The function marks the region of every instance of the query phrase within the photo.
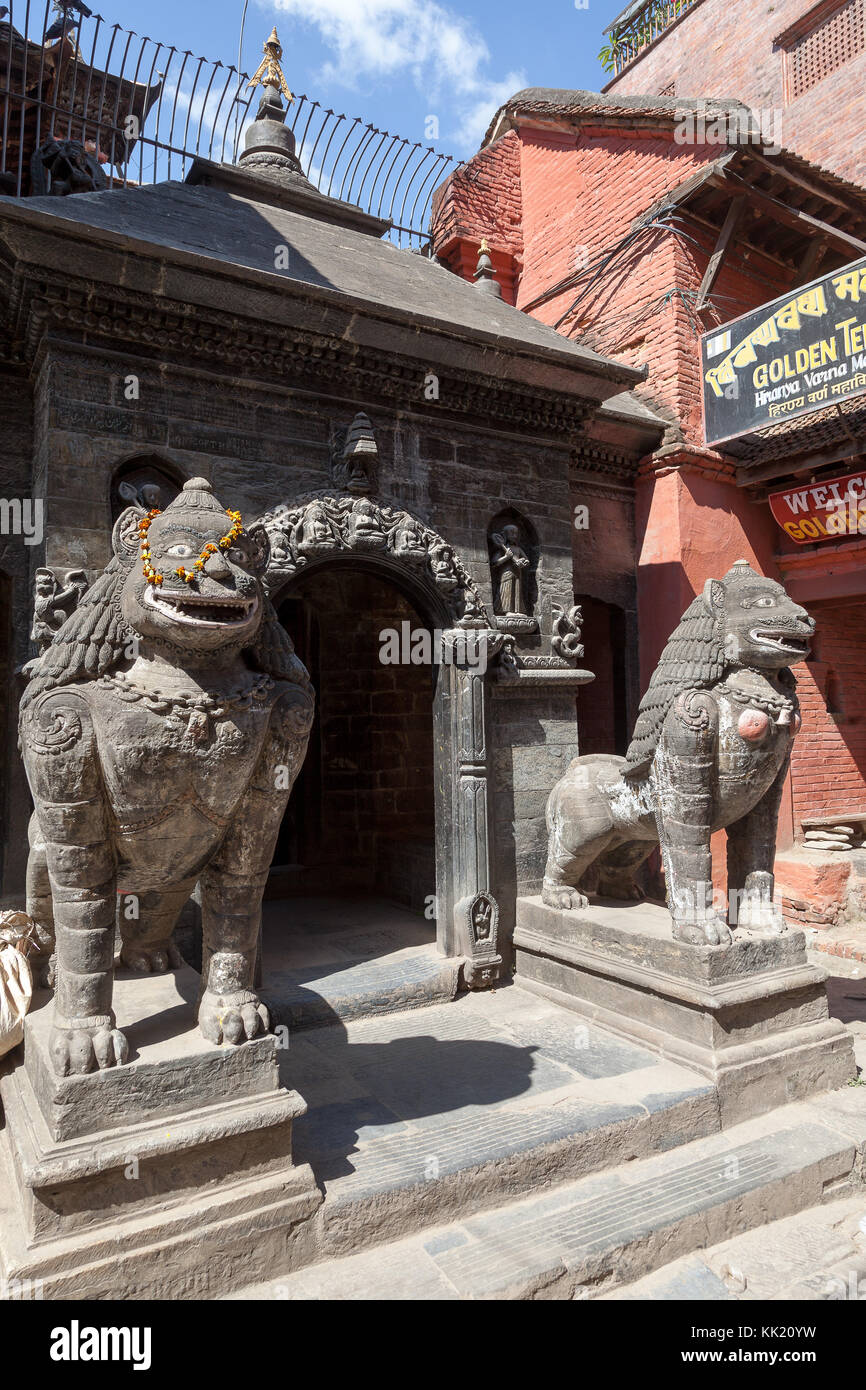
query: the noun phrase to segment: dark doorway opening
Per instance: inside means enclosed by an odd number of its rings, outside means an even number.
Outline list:
[[[579,700],[579,734],[581,754],[612,753],[625,756],[629,740],[625,660],[626,630],[624,610],[617,605],[593,598],[577,595],[575,601],[581,605],[583,615],[582,638],[596,680],[581,689]]]
[[[270,898],[298,894],[376,894],[425,914],[434,929],[435,865],[433,707],[435,667],[425,664],[383,662],[384,633],[417,632],[429,625],[389,579],[361,566],[336,564],[299,576],[278,603],[278,613],[311,675],[317,696],[317,711],[307,755],[291,797],[277,843],[268,890]]]

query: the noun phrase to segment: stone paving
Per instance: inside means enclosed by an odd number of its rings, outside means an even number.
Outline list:
[[[506,1297],[785,1298],[802,1286],[810,1298],[857,1285],[866,1198],[851,1195],[866,1172],[866,1087],[851,1086],[719,1133],[713,1088],[701,1077],[582,1023],[574,1014],[512,985],[483,996],[465,995],[445,1005],[295,1031],[283,1060],[284,1080],[301,1092],[311,1109],[296,1125],[296,1158],[311,1163],[326,1197],[322,1215],[328,1260],[238,1292],[235,1298],[444,1300]],[[826,958],[832,1011],[854,1030],[860,1054],[866,1047],[866,993],[852,963]]]
[[[331,1299],[443,1299],[643,1297],[654,1298],[731,1297],[722,1262],[690,1253],[705,1243],[720,1242],[731,1227],[751,1228],[756,1256],[767,1247],[768,1220],[801,1212],[808,1218],[826,1190],[846,1190],[845,1217],[851,1220],[866,1209],[864,1196],[850,1197],[855,1165],[862,1162],[866,1135],[866,1102],[851,1088],[806,1104],[791,1106],[678,1149],[630,1163],[485,1211],[473,1212],[469,1203],[460,1220],[344,1258],[318,1264],[233,1295],[240,1298]],[[826,1246],[827,1257],[849,1265],[853,1235],[846,1245],[836,1238]],[[661,1267],[660,1273],[641,1280],[648,1267]]]
[[[779,1300],[866,1301],[866,1191],[856,1196],[817,1207],[761,1227],[675,1261],[605,1298],[668,1300]]]
[[[264,999],[271,1011],[273,1023],[301,1028],[444,1002],[454,998],[458,983],[458,964],[436,952],[435,924],[414,913],[378,897],[290,897],[266,902],[263,914]]]
[[[428,1224],[434,1202],[440,1219],[545,1185],[678,1144],[719,1128],[714,1088],[703,1078],[580,1022],[574,1014],[512,985],[481,996],[468,994],[447,1005],[294,1032],[283,1062],[284,1080],[304,1096],[310,1111],[294,1125],[296,1161],[310,1163],[326,1195],[324,1214],[326,1238],[334,1253],[403,1234],[416,1225]]]

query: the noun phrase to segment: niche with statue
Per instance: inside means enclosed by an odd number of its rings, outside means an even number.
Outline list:
[[[534,632],[539,627],[536,615],[537,593],[537,571],[539,550],[536,533],[530,522],[513,508],[507,508],[495,516],[488,527],[488,548],[496,628],[514,634]]]

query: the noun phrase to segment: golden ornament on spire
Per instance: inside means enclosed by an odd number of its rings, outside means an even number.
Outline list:
[[[247,86],[253,88],[258,85],[268,86],[283,94],[290,105],[294,97],[287,84],[280,63],[283,51],[274,25],[270,36],[263,44],[264,58]]]
[[[486,238],[482,238],[479,248],[479,254],[488,254],[490,249]]]

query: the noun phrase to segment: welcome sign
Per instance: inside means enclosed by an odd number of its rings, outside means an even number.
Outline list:
[[[846,536],[866,534],[866,472],[859,472],[817,484],[790,488],[770,494],[768,499],[774,519],[793,540],[800,544],[811,544]]]
[[[866,257],[791,293],[701,337],[705,441],[711,445],[866,394]]]

